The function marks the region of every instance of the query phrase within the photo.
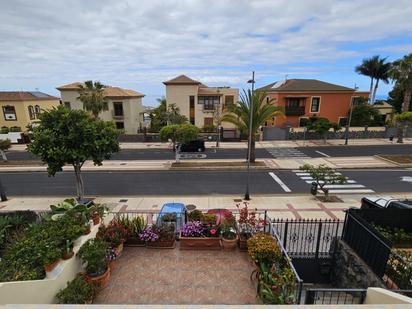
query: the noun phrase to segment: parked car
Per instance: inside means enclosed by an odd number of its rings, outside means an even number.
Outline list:
[[[202,140],[193,140],[193,141],[182,143],[176,143],[175,150],[180,146],[180,151],[183,152],[204,152],[205,150],[205,142]]]
[[[361,198],[361,208],[364,209],[373,208],[392,209],[396,208],[397,209],[412,209],[412,200],[400,200],[394,197],[390,196],[370,196],[366,197]]]

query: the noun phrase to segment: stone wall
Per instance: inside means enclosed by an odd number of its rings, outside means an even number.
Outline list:
[[[335,251],[333,257],[333,265],[331,275],[331,282],[335,287],[342,288],[359,288],[378,287],[385,288],[384,284],[367,265],[343,240],[337,240],[335,243]]]

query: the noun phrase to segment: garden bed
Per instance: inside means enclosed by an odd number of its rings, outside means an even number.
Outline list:
[[[213,169],[236,168],[247,168],[247,162],[242,161],[236,162],[209,162],[206,161],[202,162],[180,162],[178,163],[174,162],[171,164],[171,168],[174,169]],[[265,163],[260,161],[256,161],[258,162],[251,163],[251,168],[260,169],[266,169],[267,167]]]
[[[403,166],[408,166],[412,165],[412,155],[378,155],[377,157],[381,158],[392,163]]]

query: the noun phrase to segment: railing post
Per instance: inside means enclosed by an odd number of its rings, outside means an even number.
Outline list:
[[[285,249],[286,251],[287,249],[286,250],[287,246],[287,242],[288,226],[288,220],[286,220],[285,225],[284,237],[283,242],[283,246]]]
[[[315,291],[310,290],[312,289],[307,289],[305,295],[305,300],[304,304],[306,305],[307,304],[314,304],[315,302]]]
[[[320,240],[322,231],[322,223],[320,220],[318,227],[317,243],[316,246],[315,259],[318,259],[319,253]]]
[[[264,232],[268,232],[266,231],[267,219],[267,210],[265,210],[264,213]],[[269,227],[269,231],[270,233],[270,229]]]

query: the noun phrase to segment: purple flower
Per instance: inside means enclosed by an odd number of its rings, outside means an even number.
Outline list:
[[[142,241],[153,242],[158,240],[159,238],[159,237],[153,230],[151,226],[148,226],[143,230],[141,234],[139,234],[139,239]]]
[[[199,221],[193,221],[184,225],[181,230],[182,236],[187,237],[200,237],[204,236],[205,230],[201,222]]]

